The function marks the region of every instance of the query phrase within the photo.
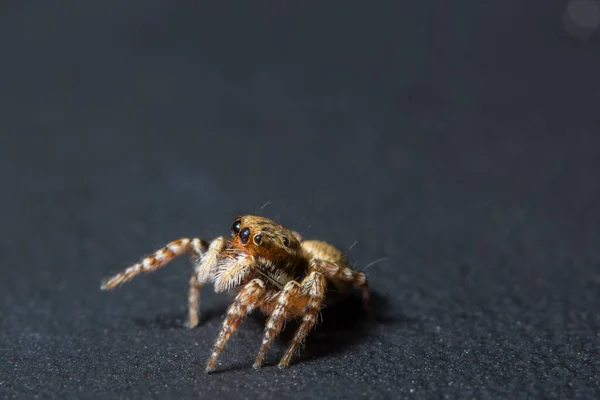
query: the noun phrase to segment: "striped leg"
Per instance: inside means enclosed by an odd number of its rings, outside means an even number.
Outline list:
[[[194,328],[198,326],[199,322],[199,298],[200,290],[202,286],[198,280],[198,274],[194,271],[191,276],[189,284],[188,305],[188,320],[186,326],[189,328]]]
[[[140,262],[111,277],[105,279],[102,283],[101,290],[109,290],[132,279],[137,275],[143,272],[149,273],[165,265],[177,257],[185,253],[192,253],[198,260],[205,254],[210,254],[213,249],[213,245],[209,248],[207,243],[200,239],[193,239],[184,238],[171,242],[164,247],[153,254],[145,258]],[[198,271],[194,271],[190,280],[189,289],[188,302],[189,308],[187,326],[191,328],[196,327],[199,321],[199,292],[202,284],[198,279]],[[200,270],[205,264],[209,269],[211,265],[205,261],[199,265]]]
[[[259,279],[254,279],[249,283],[239,292],[231,306],[229,307],[227,315],[215,344],[210,358],[207,364],[206,372],[210,372],[214,370],[219,356],[230,337],[238,328],[244,316],[258,306],[264,300],[264,296],[266,292],[264,283]]]
[[[297,282],[291,281],[284,287],[279,295],[277,304],[273,312],[267,322],[265,329],[263,341],[257,357],[253,366],[254,369],[260,369],[267,351],[275,337],[279,334],[288,315],[289,308],[296,298],[301,295],[301,285]]]
[[[136,276],[143,272],[148,273],[160,268],[179,256],[185,253],[191,253],[200,258],[209,246],[201,239],[196,238],[192,239],[187,238],[183,238],[178,240],[171,242],[161,249],[137,263],[121,272],[113,276],[104,279],[101,286],[101,290],[109,290],[114,288],[119,285],[132,279]]]
[[[277,366],[281,369],[286,368],[289,364],[297,348],[304,340],[310,331],[316,324],[321,306],[325,296],[326,284],[325,276],[318,272],[314,271],[302,282],[302,293],[309,296],[309,300],[304,309],[302,322],[295,335],[290,345]]]
[[[331,279],[337,279],[353,283],[361,288],[364,308],[370,320],[374,318],[370,300],[369,287],[364,273],[358,272],[344,266],[339,266],[326,260],[314,260],[313,262],[317,270],[323,273],[327,277]]]

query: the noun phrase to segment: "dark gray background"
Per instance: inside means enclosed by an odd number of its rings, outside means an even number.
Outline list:
[[[600,141],[600,50],[597,32],[586,38],[564,24],[567,1],[494,1],[286,2],[215,4],[188,1],[10,2],[0,4],[0,175],[3,185],[0,213],[0,398],[398,398],[591,398],[600,394]],[[359,270],[378,258],[386,258],[367,269],[380,321],[370,325],[364,321],[356,298],[325,312],[325,324],[314,332],[298,362],[284,372],[274,367],[286,344],[279,341],[268,356],[268,366],[257,372],[250,368],[261,341],[262,319],[249,317],[227,346],[215,375],[202,372],[230,298],[203,291],[203,325],[192,331],[183,329],[190,266],[185,257],[152,275],[140,277],[113,293],[100,292],[99,281],[171,240],[184,236],[212,237],[227,233],[236,213],[257,213],[274,218],[308,237],[328,240],[346,251]],[[582,12],[584,22],[594,23],[594,12]]]

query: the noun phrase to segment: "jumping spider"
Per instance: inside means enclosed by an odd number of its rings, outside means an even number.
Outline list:
[[[213,283],[216,292],[236,291],[236,296],[228,311],[206,367],[207,373],[214,370],[219,356],[230,337],[238,327],[246,314],[257,308],[269,317],[265,328],[263,341],[253,367],[257,369],[261,367],[266,353],[273,340],[280,332],[286,320],[303,317],[290,345],[278,365],[280,369],[287,367],[296,350],[316,323],[322,306],[349,291],[353,283],[361,288],[366,312],[371,316],[368,285],[364,274],[351,269],[347,260],[339,250],[326,242],[313,240],[303,240],[297,232],[291,231],[267,218],[247,215],[235,218],[231,230],[231,238],[217,237],[210,244],[199,238],[184,238],[174,241],[127,269],[103,281],[101,289],[110,290],[144,272],[151,272],[165,265],[176,257],[185,253],[191,253],[197,260],[190,282],[188,302],[189,310],[187,326],[193,328],[199,324],[199,290],[205,283]]]

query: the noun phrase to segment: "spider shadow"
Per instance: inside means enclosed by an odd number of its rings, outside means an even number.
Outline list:
[[[391,308],[389,301],[383,296],[371,290],[371,304],[374,318],[370,318],[364,309],[362,297],[354,292],[344,299],[334,305],[327,306],[321,311],[318,324],[308,335],[302,347],[292,360],[292,364],[343,352],[349,348],[366,341],[368,337],[370,328],[379,325],[390,325],[407,323],[408,319],[402,314],[390,314]],[[270,352],[271,356],[265,362],[265,366],[275,365],[283,355],[284,351],[292,340],[302,320],[297,319],[287,322],[276,341],[278,350]],[[265,323],[267,318],[262,315],[252,315]]]

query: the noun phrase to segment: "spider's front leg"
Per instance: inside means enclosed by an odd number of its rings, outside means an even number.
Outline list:
[[[107,278],[102,281],[101,290],[110,290],[142,273],[150,273],[164,266],[170,262],[175,258],[186,253],[190,253],[199,261],[208,250],[209,256],[214,244],[217,240],[213,241],[213,245],[209,246],[204,240],[197,238],[181,238],[168,244],[142,260],[119,273]],[[198,279],[198,272],[194,271],[190,280],[188,301],[189,307],[189,312],[187,326],[194,327],[198,325],[199,301],[199,292],[202,284]]]
[[[300,284],[294,281],[289,282],[284,288],[279,296],[277,305],[267,323],[265,330],[264,338],[256,360],[253,367],[256,369],[260,368],[263,362],[265,355],[273,340],[280,332],[286,319],[293,315],[292,309],[298,309],[299,305],[303,318],[302,322],[296,333],[292,342],[279,364],[279,368],[283,368],[287,367],[297,347],[304,339],[317,322],[317,318],[325,295],[326,282],[324,277],[320,272],[313,271]]]
[[[297,348],[304,340],[312,328],[316,325],[321,307],[325,296],[326,284],[326,279],[320,272],[314,271],[303,281],[302,287],[303,293],[310,297],[303,311],[303,317],[302,322],[284,355],[277,366],[281,369],[286,368],[289,364]]]
[[[218,337],[216,341],[210,358],[207,364],[206,371],[210,372],[215,369],[218,358],[231,335],[236,331],[245,315],[261,304],[265,297],[266,290],[265,285],[260,279],[254,279],[245,286],[237,295],[232,305],[229,307],[226,318],[222,326]]]
[[[273,311],[266,324],[263,341],[253,367],[255,369],[259,369],[262,365],[265,356],[267,351],[275,337],[277,337],[281,330],[286,319],[289,318],[289,309],[292,303],[292,299],[296,299],[300,294],[301,296],[302,289],[301,285],[295,281],[289,281],[279,294],[277,303]]]
[[[136,276],[143,272],[149,273],[163,267],[175,258],[185,253],[190,253],[199,258],[202,256],[208,247],[207,243],[201,239],[197,238],[192,239],[186,238],[182,238],[171,242],[164,247],[158,250],[137,263],[129,267],[117,274],[107,278],[102,281],[101,290],[109,290],[132,279]]]
[[[101,286],[101,290],[110,290],[125,282],[129,281],[141,273],[150,273],[164,266],[170,262],[175,258],[186,253],[192,254],[198,262],[189,282],[189,290],[188,301],[189,309],[187,326],[192,328],[198,325],[199,317],[199,293],[202,285],[209,280],[210,272],[217,263],[219,255],[225,247],[226,241],[222,236],[212,241],[210,246],[204,240],[197,238],[183,238],[171,242],[157,251],[119,273],[104,279]]]

